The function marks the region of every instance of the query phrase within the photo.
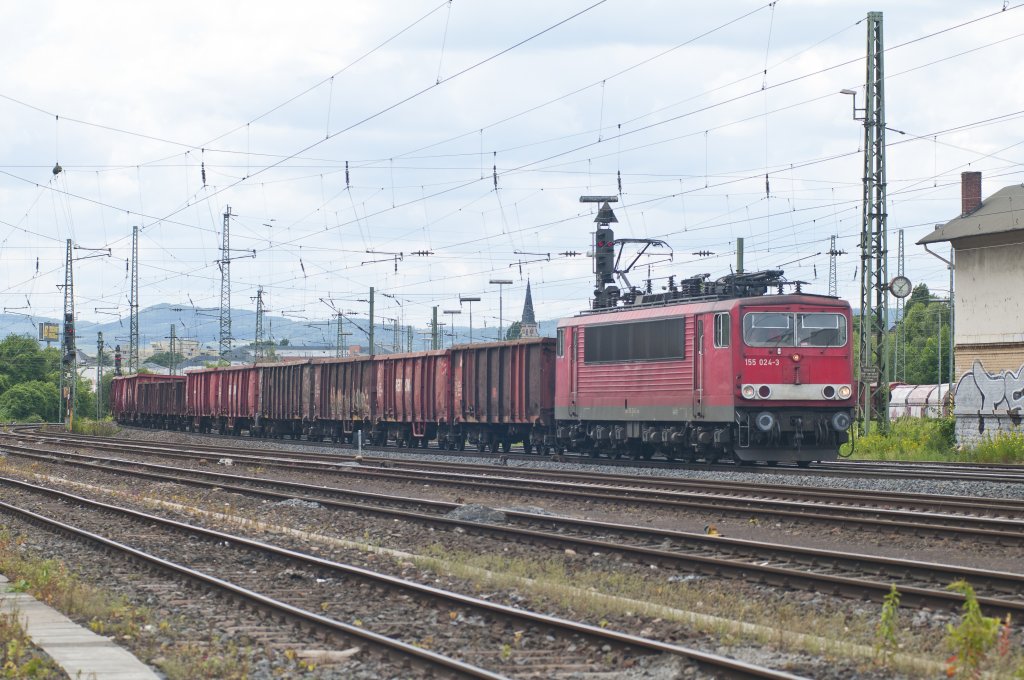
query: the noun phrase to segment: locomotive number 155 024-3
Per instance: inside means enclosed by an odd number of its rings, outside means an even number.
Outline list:
[[[768,358],[761,357],[763,358],[745,358],[745,366],[779,366],[781,362],[779,358],[767,357]]]

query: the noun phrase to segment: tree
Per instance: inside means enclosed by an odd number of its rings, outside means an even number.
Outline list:
[[[173,355],[169,352],[160,352],[152,355],[148,360],[151,363],[164,367],[179,366],[184,362],[184,358],[182,354],[175,352]]]
[[[948,383],[950,379],[948,360],[949,334],[949,306],[947,302],[922,297],[912,306],[908,305],[903,323],[903,336],[901,354],[905,349],[906,365],[905,382],[909,384],[923,384]],[[942,355],[942,366],[938,362],[940,351]],[[941,323],[941,336],[939,329]]]
[[[48,355],[41,350],[39,344],[36,340],[27,337],[10,334],[0,344],[0,372],[7,376],[12,384],[44,379],[49,371]],[[53,349],[59,364],[60,350]]]
[[[521,321],[513,321],[509,326],[505,334],[505,340],[515,340],[521,338]]]
[[[0,395],[0,413],[4,414],[6,418],[22,421],[27,420],[41,420],[54,423],[58,418],[59,404],[59,395],[57,386],[52,383],[37,380],[19,383]]]

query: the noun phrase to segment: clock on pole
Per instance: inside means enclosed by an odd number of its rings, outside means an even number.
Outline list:
[[[908,277],[902,276],[897,276],[892,279],[889,285],[890,292],[895,296],[899,298],[905,298],[911,294],[912,290],[912,284]]]

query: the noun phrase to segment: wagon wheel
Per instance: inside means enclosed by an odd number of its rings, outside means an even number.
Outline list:
[[[457,447],[459,451],[464,451],[465,449],[466,442],[464,437],[460,437],[458,441],[458,445]]]
[[[511,449],[511,440],[507,438],[503,438],[501,442],[502,453],[509,453]]]
[[[527,456],[531,454],[533,450],[533,446],[531,442],[527,441],[523,441],[523,446],[524,452]]]
[[[811,461],[797,461],[797,465],[801,468],[809,468],[811,465]]]
[[[483,439],[479,439],[477,445],[477,451],[482,453],[487,451],[487,442]]]

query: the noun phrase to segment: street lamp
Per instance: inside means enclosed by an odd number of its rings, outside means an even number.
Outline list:
[[[446,309],[448,310],[443,310],[443,313],[450,315],[450,323],[452,342],[451,340],[450,346],[453,346],[455,341],[455,334],[454,315],[461,315],[461,310]]]
[[[469,328],[470,332],[469,339],[469,343],[473,344],[473,326],[472,303],[481,301],[481,297],[468,297],[460,295],[459,299],[460,303],[469,303],[469,321],[470,319]]]
[[[513,284],[513,280],[501,279],[491,279],[488,283],[499,286],[499,340],[504,340],[503,323],[503,289],[504,285],[509,285]]]

